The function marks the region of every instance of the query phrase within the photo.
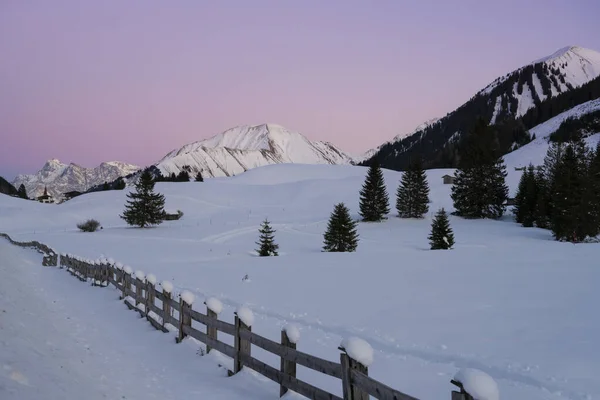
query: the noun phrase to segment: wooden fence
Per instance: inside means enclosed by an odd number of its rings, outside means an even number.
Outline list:
[[[339,363],[323,359],[298,350],[285,329],[281,333],[281,341],[277,342],[259,335],[252,331],[252,326],[244,323],[244,318],[236,312],[233,324],[218,318],[219,309],[212,309],[205,301],[206,313],[193,309],[193,305],[185,301],[186,296],[180,295],[177,299],[172,296],[170,284],[156,285],[156,278],[149,275],[148,278],[139,272],[135,273],[129,268],[105,259],[92,261],[68,254],[61,254],[60,259],[60,268],[64,268],[79,279],[95,286],[105,286],[112,285],[122,293],[120,297],[130,309],[136,311],[156,329],[164,332],[177,331],[177,343],[189,336],[205,344],[207,352],[215,350],[233,359],[233,369],[228,372],[230,376],[236,374],[244,367],[250,368],[280,385],[280,396],[291,390],[311,399],[336,400],[365,400],[372,396],[377,399],[394,400],[416,400],[415,398],[394,389],[370,377],[368,373],[368,367],[351,358],[343,347],[338,347],[341,351]],[[341,380],[343,398],[337,396],[313,385],[297,378],[296,371],[297,364]],[[44,254],[44,261],[48,256],[47,265],[57,265],[57,252],[37,242],[18,243],[5,234],[0,234],[14,244],[24,247],[33,247]],[[281,362],[279,370],[251,356],[253,345],[279,357]],[[472,400],[471,396],[464,390],[460,382],[452,381],[461,391],[452,391],[452,400]],[[219,340],[219,333],[232,336],[234,345],[230,345]],[[192,327],[192,320],[204,326],[203,331]]]

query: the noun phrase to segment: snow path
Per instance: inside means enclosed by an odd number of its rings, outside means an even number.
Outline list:
[[[266,385],[249,372],[244,372],[231,378],[226,378],[226,371],[218,366],[215,356],[200,357],[196,353],[198,346],[193,340],[176,345],[171,334],[160,333],[116,300],[116,290],[93,288],[74,279],[62,269],[41,267],[38,254],[12,246],[4,241],[0,242],[0,382],[0,396],[3,400],[54,399],[173,399],[189,398],[232,399],[252,399],[277,398],[278,389],[277,385]]]

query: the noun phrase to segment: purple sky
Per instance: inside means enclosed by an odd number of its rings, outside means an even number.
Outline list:
[[[500,75],[573,43],[600,51],[600,1],[513,0],[509,1],[343,0],[264,1],[140,0],[65,1],[0,0],[0,174],[11,180],[16,173],[35,173],[49,157],[90,167],[112,159],[148,166],[173,149],[241,124],[277,123],[313,139],[330,141],[350,153],[360,153],[433,117],[444,116]]]

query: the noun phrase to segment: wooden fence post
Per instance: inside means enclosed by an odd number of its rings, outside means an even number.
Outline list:
[[[155,290],[154,281],[152,280],[148,280],[147,278],[146,283],[146,290],[145,309],[145,313],[146,319],[149,319],[149,313],[151,310],[150,305],[153,305],[155,300]]]
[[[235,327],[234,346],[235,350],[234,363],[234,369],[233,374],[237,373],[242,370],[243,364],[241,357],[243,355],[251,356],[251,344],[248,340],[243,340],[240,336],[240,331],[245,330],[251,331],[251,326],[246,325],[239,317],[237,311],[235,314]]]
[[[344,400],[369,400],[369,394],[353,384],[351,376],[351,371],[356,370],[364,375],[368,376],[368,367],[353,359],[346,353],[343,347],[339,347],[340,350],[344,351],[341,355],[342,383]]]
[[[293,361],[285,360],[282,356],[281,358],[280,369],[283,374],[288,375],[296,379],[296,363]],[[296,343],[291,342],[285,329],[281,330],[281,344],[286,347],[296,350]],[[282,384],[280,387],[280,397],[282,397],[289,389]]]
[[[164,286],[162,291],[163,297],[163,303],[162,301],[163,309],[162,322],[162,326],[165,330],[166,332],[166,324],[169,323],[171,311],[171,292],[169,291],[164,290]]]
[[[145,284],[145,278],[144,274],[140,271],[135,272],[135,281],[136,291],[135,300],[135,304],[137,307],[140,303],[145,302],[145,298],[143,292]]]
[[[191,310],[193,300],[193,296],[190,292],[191,299],[187,298],[186,291],[180,295],[180,302],[179,325],[179,333],[176,342],[179,343],[188,335],[183,332],[184,326],[191,327],[191,323],[192,321],[190,313],[190,308]]]

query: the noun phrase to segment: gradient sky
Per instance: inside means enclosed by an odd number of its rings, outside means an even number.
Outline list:
[[[495,78],[572,43],[600,51],[600,0],[511,0],[507,1],[347,0],[231,0],[227,1],[165,0],[0,0],[0,174],[12,181],[16,173],[34,173],[51,157],[89,167],[113,159],[147,166],[181,145],[211,136],[236,125],[274,122],[301,133],[310,139],[330,141],[347,151],[358,154],[414,127],[424,121],[450,112]]]

